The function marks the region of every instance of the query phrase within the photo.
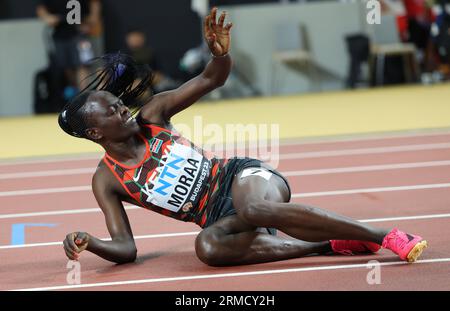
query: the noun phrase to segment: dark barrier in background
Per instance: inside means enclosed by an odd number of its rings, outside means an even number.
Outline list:
[[[0,20],[7,19],[13,19],[28,18],[35,17],[35,6],[38,0],[0,0]]]
[[[125,48],[124,36],[129,29],[141,29],[147,34],[149,43],[154,48],[162,70],[174,78],[183,79],[184,75],[179,69],[179,60],[186,51],[201,44],[202,40],[200,17],[191,10],[191,0],[102,0],[105,29],[105,48],[107,53]],[[38,0],[0,0],[0,19],[35,18],[35,6]],[[228,5],[273,2],[279,2],[272,0],[243,0],[238,1],[228,0],[211,0],[210,5]]]
[[[176,78],[182,78],[182,74],[178,68],[179,60],[187,50],[200,44],[202,39],[201,34],[201,24],[200,17],[190,9],[191,0],[162,0],[158,1],[134,0],[102,0],[105,29],[104,35],[106,52],[116,51],[125,47],[125,35],[128,29],[141,29],[147,34],[149,43],[154,48],[162,70]],[[36,17],[35,12],[36,0],[0,0],[0,19],[11,19],[32,18]]]
[[[201,30],[201,21],[199,16],[190,9],[190,1],[169,0],[161,1],[147,1],[137,0],[115,1],[108,1],[104,1],[105,45],[107,51],[113,51],[125,48],[125,43],[124,39],[127,31],[131,29],[141,29],[146,33],[149,45],[154,49],[162,71],[166,72],[174,78],[183,78],[178,68],[180,59],[187,50],[200,45],[202,41]]]
[[[119,49],[123,49],[125,44],[124,39],[127,30],[139,28],[146,32],[150,45],[154,48],[162,70],[174,78],[183,80],[185,76],[179,69],[179,61],[185,52],[190,49],[199,46],[202,42],[202,29],[201,20],[197,13],[191,11],[191,0],[160,0],[156,1],[140,0],[103,0],[105,29],[105,44],[107,51],[114,51]],[[209,5],[227,5],[257,3],[272,2],[279,2],[275,0],[241,0],[237,1],[227,0],[211,0]]]

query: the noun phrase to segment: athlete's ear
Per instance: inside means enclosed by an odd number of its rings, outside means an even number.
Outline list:
[[[86,135],[88,139],[95,141],[100,140],[103,136],[101,132],[98,128],[92,127],[94,128],[89,128],[85,130]]]

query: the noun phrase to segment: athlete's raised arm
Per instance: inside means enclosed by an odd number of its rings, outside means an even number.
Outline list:
[[[228,77],[231,70],[232,61],[228,53],[230,48],[230,35],[231,23],[224,24],[226,16],[226,12],[222,12],[221,16],[216,21],[217,8],[213,8],[210,15],[207,16],[204,21],[204,38],[212,54],[212,58],[201,74],[176,89],[155,95],[149,103],[142,108],[140,115],[143,120],[152,123],[164,123],[170,120],[172,116],[188,107],[205,95],[214,89],[223,85]]]
[[[137,251],[130,226],[128,218],[118,194],[114,192],[114,187],[108,184],[108,180],[112,180],[111,176],[108,176],[107,168],[103,167],[99,167],[93,178],[92,186],[94,194],[100,207],[104,214],[108,230],[112,239],[111,241],[103,241],[85,232],[74,232],[67,235],[64,241],[64,247],[67,257],[72,260],[78,260],[80,252],[87,250],[107,260],[117,263],[122,263],[133,262],[136,258]]]

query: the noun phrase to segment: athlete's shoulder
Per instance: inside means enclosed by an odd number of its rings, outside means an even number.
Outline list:
[[[100,195],[104,196],[105,195],[112,197],[116,197],[123,201],[133,204],[138,205],[138,203],[128,196],[121,183],[117,178],[117,177],[112,171],[113,167],[106,164],[107,160],[105,156],[99,163],[95,172],[92,178],[92,187],[93,191],[96,196]]]
[[[95,171],[92,177],[92,183],[98,183],[102,181],[108,174],[109,169],[105,163],[103,157],[99,162]]]
[[[170,106],[173,96],[171,96],[172,92],[166,91],[167,92],[162,92],[152,96],[150,100],[143,106],[139,113],[142,119],[148,123],[157,124],[163,124],[167,123],[170,119],[165,116],[164,112],[169,104]]]
[[[102,159],[98,165],[96,170],[92,178],[92,190],[95,197],[100,207],[104,213],[108,210],[116,209],[121,207],[120,201],[124,201],[120,198],[124,195],[121,191],[120,184],[116,179],[112,173],[109,168]]]
[[[150,122],[142,117],[141,113],[140,113],[136,116],[136,120],[141,129],[141,134],[145,137],[149,139],[150,139],[162,132],[172,133],[174,130],[172,123],[170,121],[164,122],[166,121],[159,120],[162,122]]]
[[[101,159],[92,178],[92,186],[95,192],[95,189],[103,189],[103,190],[111,187],[115,188],[115,177],[108,166],[105,162],[105,158]]]

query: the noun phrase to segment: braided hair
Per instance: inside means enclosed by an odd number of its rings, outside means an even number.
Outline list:
[[[125,106],[129,108],[133,114],[137,113],[153,94],[151,90],[152,84],[153,74],[149,66],[145,65],[139,65],[128,55],[119,52],[112,54],[108,54],[93,60],[103,63],[101,68],[88,78],[95,78],[80,93],[64,106],[58,117],[58,123],[62,130],[72,136],[82,138],[87,138],[86,131],[89,127],[87,118],[84,107],[90,96],[94,94],[98,91],[107,91],[121,99]],[[148,96],[142,96],[145,94],[151,94]]]

